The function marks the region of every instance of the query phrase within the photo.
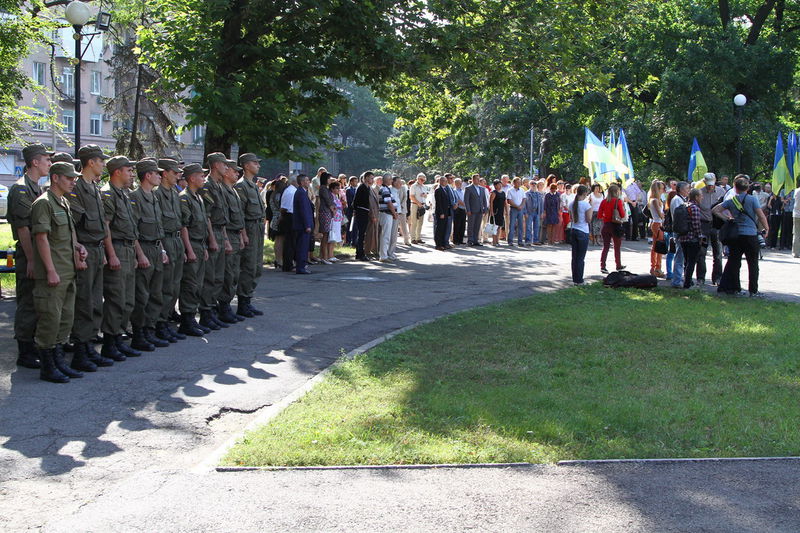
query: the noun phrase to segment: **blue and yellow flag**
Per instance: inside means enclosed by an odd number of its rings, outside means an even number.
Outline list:
[[[623,186],[627,188],[634,181],[634,171],[625,133],[621,128],[618,140],[619,149],[617,153],[619,161],[627,167],[629,171],[622,175]]]
[[[772,185],[773,193],[777,195],[784,188],[787,194],[792,188],[790,184],[794,181],[790,174],[787,162],[781,133],[779,131],[777,138],[772,177]]]
[[[693,138],[693,141],[688,168],[687,181],[696,185],[703,180],[703,176],[708,172],[708,168],[696,138]]]
[[[786,161],[790,177],[789,190],[795,189],[798,178],[800,178],[800,147],[798,147],[798,135],[794,132],[790,132],[788,140],[787,155]]]
[[[619,175],[629,174],[630,170],[627,165],[619,161],[615,154],[599,139],[587,128],[585,128],[585,134],[584,153],[583,158],[584,164],[589,170],[594,172],[595,180],[602,183],[615,179]]]

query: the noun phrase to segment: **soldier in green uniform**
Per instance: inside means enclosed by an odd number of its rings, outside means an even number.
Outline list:
[[[200,295],[203,285],[205,265],[209,256],[207,243],[211,230],[202,197],[198,194],[204,183],[204,169],[198,164],[190,164],[183,168],[183,176],[187,183],[186,187],[179,195],[181,214],[181,236],[186,255],[186,259],[181,280],[179,306],[181,323],[178,331],[183,334],[193,336],[200,336],[212,330],[199,326],[195,317],[200,304]]]
[[[181,203],[175,186],[181,174],[178,162],[173,159],[159,159],[158,166],[163,169],[161,173],[161,184],[156,188],[154,193],[160,205],[161,211],[161,224],[165,235],[162,241],[162,245],[168,256],[168,262],[164,264],[162,286],[163,304],[156,323],[155,335],[160,339],[172,342],[185,339],[185,335],[174,330],[169,323],[171,315],[174,311],[180,292],[180,286],[185,258],[185,252],[180,232],[183,226],[181,218]]]
[[[16,286],[16,311],[14,319],[14,332],[18,345],[18,357],[17,362],[19,366],[36,369],[40,367],[37,351],[34,342],[34,335],[36,324],[36,316],[33,299],[33,243],[31,231],[31,210],[33,202],[42,194],[38,184],[40,179],[47,178],[51,164],[50,154],[42,144],[33,144],[23,148],[23,157],[25,161],[25,174],[10,188],[7,201],[7,221],[11,227],[13,237],[16,242],[15,248]]]
[[[137,267],[146,268],[150,265],[147,257],[141,253],[133,211],[126,189],[132,184],[132,169],[135,164],[123,156],[116,156],[108,160],[109,181],[101,190],[105,215],[109,230],[104,240],[104,245],[107,261],[104,271],[104,297],[102,326],[103,336],[103,344],[102,355],[117,360],[122,360],[126,357],[140,356],[142,353],[128,346],[120,338],[129,321],[135,300],[135,271]]]
[[[169,346],[169,342],[155,337],[155,325],[163,307],[162,287],[164,263],[169,260],[162,244],[164,231],[161,225],[162,214],[160,205],[154,193],[154,188],[161,183],[161,169],[154,160],[145,159],[136,163],[136,172],[140,186],[129,195],[137,231],[139,248],[147,260],[148,266],[139,265],[135,272],[135,304],[130,318],[133,332],[131,347],[135,349],[150,352],[156,348]]]
[[[76,370],[93,371],[91,367],[113,365],[113,360],[100,355],[90,343],[101,328],[103,299],[103,269],[105,262],[103,243],[107,230],[102,199],[97,185],[105,168],[105,162],[108,158],[97,145],[87,145],[80,148],[78,153],[83,171],[80,178],[76,179],[73,189],[67,196],[75,226],[77,241],[87,249],[86,269],[78,271],[76,281],[75,312],[72,335],[74,350],[72,365]]]
[[[76,269],[85,269],[86,249],[77,242],[69,203],[63,196],[73,190],[75,178],[80,176],[70,163],[59,162],[50,167],[50,186],[47,192],[38,197],[33,203],[31,213],[31,227],[35,240],[33,257],[34,305],[38,319],[35,332],[35,341],[40,354],[41,364],[40,376],[42,380],[60,383],[70,382],[70,378],[83,378],[83,373],[68,366],[64,360],[63,343],[67,342],[73,325]]]
[[[218,330],[223,327],[227,328],[229,324],[219,321],[216,317],[217,304],[224,280],[225,270],[225,255],[233,252],[225,229],[228,223],[228,207],[222,187],[223,176],[228,169],[226,156],[219,152],[208,155],[209,174],[200,193],[203,199],[212,230],[209,240],[209,257],[205,267],[205,273],[200,306],[200,325],[214,330]]]
[[[230,304],[236,294],[240,278],[241,252],[248,244],[248,237],[244,227],[245,223],[240,199],[238,194],[233,188],[239,178],[239,173],[242,169],[232,160],[227,161],[228,168],[224,176],[224,182],[222,188],[225,195],[228,208],[228,217],[229,221],[226,228],[227,237],[233,251],[226,255],[225,275],[218,303],[218,319],[229,324],[235,323],[245,318],[239,318],[233,313]]]
[[[266,212],[264,203],[255,181],[259,170],[261,161],[254,153],[244,153],[239,158],[239,164],[243,169],[243,175],[234,186],[241,200],[245,221],[245,228],[249,243],[243,250],[241,256],[241,269],[238,290],[238,301],[237,314],[243,316],[264,315],[261,311],[251,305],[252,298],[263,268],[264,227]]]

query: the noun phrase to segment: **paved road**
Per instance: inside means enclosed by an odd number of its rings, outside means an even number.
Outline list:
[[[510,470],[463,470],[360,472],[191,473],[209,454],[267,406],[277,402],[333,362],[342,353],[397,328],[443,314],[568,285],[569,253],[566,247],[517,250],[486,248],[440,253],[429,247],[416,247],[394,265],[348,263],[317,268],[312,277],[266,272],[255,301],[267,314],[202,339],[191,339],[61,386],[41,383],[34,371],[14,369],[15,346],[10,331],[14,302],[0,302],[0,415],[0,528],[4,530],[95,531],[177,530],[188,531],[287,529],[368,530],[386,526],[404,530],[516,529],[529,528],[598,530],[707,529],[729,530],[757,523],[762,530],[798,530],[797,493],[791,484],[799,472],[795,463],[691,467],[612,467],[590,468],[538,467]],[[777,253],[762,262],[762,288],[769,295],[800,302],[797,261]],[[649,262],[642,243],[630,243],[623,257],[631,270],[645,272]],[[590,250],[589,273],[598,274],[598,249]],[[660,502],[658,487],[670,486],[670,503]]]

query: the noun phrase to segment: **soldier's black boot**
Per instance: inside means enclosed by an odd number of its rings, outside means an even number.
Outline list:
[[[173,328],[169,322],[165,322],[165,327],[166,329],[172,337],[178,341],[181,340],[185,340],[187,336],[183,334],[178,332],[177,330]]]
[[[163,340],[156,337],[152,328],[144,328],[143,333],[146,340],[151,344],[157,348],[161,348],[168,347],[171,343],[167,340]]]
[[[179,328],[179,332],[186,335],[191,336],[198,337],[202,337],[205,333],[202,329],[198,327],[193,316],[186,313],[182,313],[181,318],[181,322]]]
[[[169,343],[174,343],[178,341],[178,338],[174,336],[167,326],[167,322],[157,322],[154,332],[156,338]]]
[[[104,357],[99,353],[96,350],[92,344],[88,342],[84,343],[87,354],[88,359],[92,362],[98,367],[106,367],[113,366],[114,360]]]
[[[250,309],[248,303],[249,298],[245,297],[239,297],[238,300],[236,315],[241,316],[247,318],[252,318],[255,316]]]
[[[239,321],[236,317],[231,308],[229,304],[218,303],[218,319],[226,323],[231,324],[238,323]]]
[[[18,354],[17,365],[23,367],[33,369],[39,369],[41,366],[38,354],[38,350],[33,342],[22,341],[18,341]]]
[[[85,375],[77,370],[70,368],[65,359],[65,354],[63,349],[63,345],[57,343],[53,351],[53,360],[56,368],[63,374],[72,379],[77,378],[81,378]]]
[[[122,353],[121,353],[117,347],[117,339],[115,335],[107,334],[103,334],[103,345],[101,351],[101,356],[117,362],[121,362],[126,360],[126,356]]]
[[[121,335],[115,335],[116,346],[119,351],[120,352],[127,357],[141,357],[142,353],[124,343]]]
[[[221,328],[228,328],[229,324],[223,321],[219,318],[217,308],[213,308],[209,311],[211,311],[212,320]]]
[[[97,372],[97,366],[89,358],[86,348],[86,343],[75,342],[73,346],[74,346],[71,366],[74,370],[86,372]]]
[[[148,341],[145,336],[142,328],[133,328],[133,334],[131,342],[130,347],[134,349],[149,352],[155,351],[155,346]]]
[[[253,307],[251,303],[252,299],[248,297],[247,300],[247,304],[250,311],[254,316],[261,316],[265,313]]]
[[[46,381],[57,383],[68,383],[70,378],[58,370],[55,365],[53,349],[44,349],[39,351],[41,364],[40,371],[40,379]]]
[[[220,328],[213,319],[210,310],[200,310],[200,317],[199,325],[210,330],[219,330]]]

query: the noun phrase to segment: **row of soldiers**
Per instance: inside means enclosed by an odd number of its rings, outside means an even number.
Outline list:
[[[41,379],[61,384],[95,370],[193,336],[200,336],[263,313],[250,304],[263,264],[265,206],[255,182],[261,159],[251,153],[242,154],[236,162],[217,152],[207,156],[207,170],[197,163],[182,167],[177,160],[146,158],[134,163],[124,156],[108,157],[96,144],[79,148],[80,174],[68,153],[54,163],[43,144],[24,147],[25,175],[9,189],[7,218],[15,240],[17,307],[14,326],[20,366],[40,369]],[[72,341],[73,358],[68,365],[63,347]],[[92,344],[102,331],[102,348],[99,353]],[[176,184],[181,175],[186,181],[186,188],[179,192]],[[129,324],[132,332],[130,345],[123,341]],[[49,187],[43,192],[40,183],[49,177]],[[100,187],[105,170],[109,181]],[[231,303],[236,296],[238,305],[234,313]]]

